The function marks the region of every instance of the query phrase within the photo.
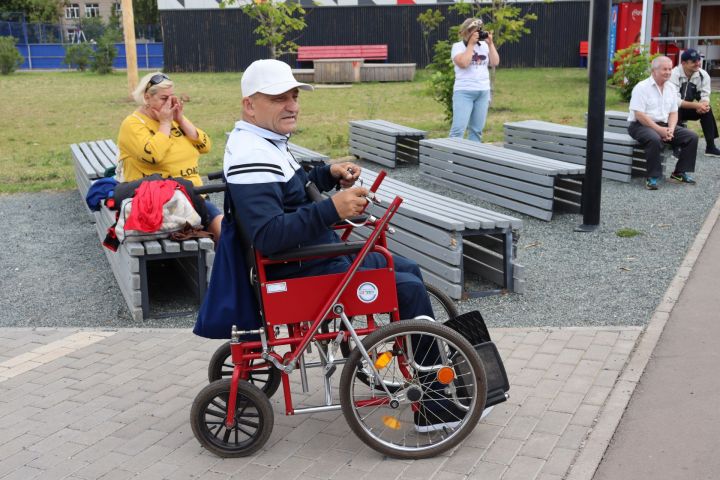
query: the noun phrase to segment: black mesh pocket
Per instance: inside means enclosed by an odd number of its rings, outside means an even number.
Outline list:
[[[449,320],[443,324],[461,334],[474,346],[484,367],[487,383],[487,394],[486,407],[492,406],[502,402],[508,398],[506,394],[510,388],[506,371],[498,350],[496,346],[490,339],[489,332],[481,315],[478,311],[472,311]],[[461,371],[463,366],[459,366]]]

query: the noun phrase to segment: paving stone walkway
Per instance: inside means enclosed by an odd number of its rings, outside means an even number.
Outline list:
[[[461,445],[445,455],[423,461],[405,461],[386,458],[365,446],[350,430],[340,412],[285,417],[281,394],[274,396],[275,428],[266,446],[253,457],[223,460],[204,450],[194,438],[189,423],[190,406],[197,392],[205,385],[209,358],[221,342],[200,339],[187,330],[154,330],[0,329],[0,480],[106,479],[283,479],[408,479],[561,480],[576,458],[629,357],[642,330],[638,327],[602,328],[493,329],[491,333],[503,357],[511,382],[510,401],[497,406]],[[302,394],[298,378],[293,378],[294,401],[308,405],[323,401],[317,377],[310,374],[310,394]]]

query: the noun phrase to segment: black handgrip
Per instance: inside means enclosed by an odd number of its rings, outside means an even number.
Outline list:
[[[224,192],[227,186],[223,183],[216,183],[214,184],[207,184],[202,186],[196,187],[193,189],[196,194],[206,194],[211,193]]]
[[[207,175],[208,179],[209,180],[213,180],[222,179],[224,182],[224,174],[223,170],[219,170],[221,171],[212,172]]]
[[[305,190],[308,197],[312,202],[317,203],[323,201],[324,199],[316,185],[312,181],[308,181],[305,186]]]

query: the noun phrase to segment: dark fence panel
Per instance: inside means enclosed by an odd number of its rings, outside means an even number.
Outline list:
[[[307,27],[295,41],[304,45],[388,44],[389,63],[416,63],[421,67],[427,64],[428,56],[417,16],[430,8],[437,8],[446,16],[445,22],[430,37],[430,48],[436,41],[447,37],[450,26],[460,24],[463,18],[448,10],[449,5],[401,5],[393,6],[320,7],[307,9]],[[165,68],[169,71],[206,71],[211,72],[243,70],[254,60],[268,57],[268,48],[255,45],[254,24],[238,9],[213,10],[159,11],[165,42]],[[517,3],[523,12],[532,12],[538,15],[538,20],[527,24],[532,32],[515,44],[506,43],[500,50],[502,67],[566,67],[579,65],[579,41],[587,39],[589,8],[589,1],[561,1],[549,3]],[[295,56],[285,56],[284,60],[295,66]]]

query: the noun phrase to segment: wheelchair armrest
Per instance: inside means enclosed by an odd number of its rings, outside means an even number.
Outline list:
[[[203,194],[221,192],[225,191],[226,187],[225,183],[216,183],[214,184],[208,184],[197,187],[194,187],[194,192],[198,194]]]
[[[287,261],[298,260],[311,257],[327,257],[356,254],[361,250],[366,241],[354,241],[352,242],[336,243],[315,245],[288,250],[272,255],[267,256],[268,259],[274,261]]]

